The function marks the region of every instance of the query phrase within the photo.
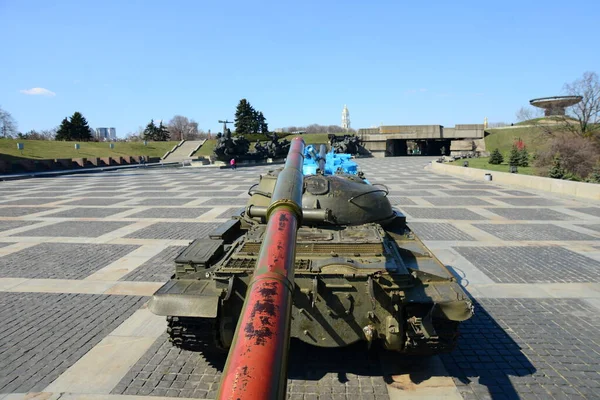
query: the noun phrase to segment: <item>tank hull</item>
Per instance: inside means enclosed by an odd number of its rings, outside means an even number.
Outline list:
[[[291,331],[291,336],[313,345],[323,347],[343,347],[359,341],[381,341],[386,349],[408,354],[428,355],[451,351],[457,340],[459,323],[473,315],[471,301],[448,269],[440,263],[406,225],[402,216],[396,212],[393,219],[384,226],[373,223],[350,226],[305,226],[299,229],[296,248]],[[155,294],[149,306],[154,313],[168,317],[173,344],[190,349],[214,348],[229,349],[264,235],[264,224],[248,225],[241,218],[229,223],[207,239],[195,241],[176,258],[176,275]]]

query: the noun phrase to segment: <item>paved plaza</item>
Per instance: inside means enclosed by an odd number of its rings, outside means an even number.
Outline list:
[[[47,399],[133,400],[167,398],[215,398],[224,358],[212,353],[182,351],[168,344],[165,320],[150,313],[145,305],[153,292],[171,277],[174,256],[194,239],[203,237],[245,205],[248,189],[268,167],[250,167],[234,171],[209,168],[145,168],[0,182],[0,400],[28,398]],[[437,174],[425,168],[432,158],[359,159],[368,180],[388,186],[391,202],[406,214],[409,225],[441,261],[450,267],[474,299],[476,316],[462,324],[458,348],[451,354],[428,358],[405,358],[360,343],[344,349],[318,349],[293,340],[291,345],[288,389],[289,399],[600,399],[600,202],[555,196],[548,193]]]

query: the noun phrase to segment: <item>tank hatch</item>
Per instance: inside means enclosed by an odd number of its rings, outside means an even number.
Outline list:
[[[304,183],[306,191],[314,195],[326,195],[329,191],[329,181],[325,177],[319,176],[309,176],[305,178]]]
[[[175,264],[188,264],[207,267],[211,264],[223,254],[224,244],[223,240],[205,239],[197,239],[192,242],[192,244],[180,253],[175,260]]]

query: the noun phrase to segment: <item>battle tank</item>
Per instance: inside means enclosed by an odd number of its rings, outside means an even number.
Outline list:
[[[406,354],[428,355],[451,351],[456,344],[459,324],[473,315],[473,304],[451,272],[435,257],[409,228],[403,215],[391,206],[386,186],[369,184],[360,174],[348,173],[340,169],[331,174],[325,174],[322,148],[319,156],[313,155],[320,165],[315,174],[302,176],[300,171],[298,192],[301,196],[299,217],[291,282],[287,284],[292,300],[289,335],[316,346],[329,347],[347,346],[358,341],[380,341],[386,349]],[[195,240],[176,257],[174,277],[155,293],[149,304],[151,312],[167,317],[170,340],[175,346],[192,350],[220,349],[226,351],[231,345],[251,282],[258,269],[257,259],[263,255],[263,242],[267,240],[267,221],[278,191],[291,180],[287,170],[275,169],[261,176],[259,182],[249,189],[250,196],[244,211],[219,227],[206,238]],[[251,337],[260,337],[260,331],[252,328]]]

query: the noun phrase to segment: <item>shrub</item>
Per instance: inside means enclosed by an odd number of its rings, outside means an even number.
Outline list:
[[[586,181],[590,183],[600,183],[600,162],[594,166],[594,167],[592,171],[588,176]]]
[[[519,162],[518,166],[524,167],[528,167],[529,165],[529,154],[525,146],[519,152]]]
[[[595,141],[577,136],[571,135],[560,135],[549,141],[545,149],[539,151],[534,165],[542,170],[550,168],[553,164],[556,153],[560,153],[561,166],[565,172],[570,172],[574,175],[581,177],[587,177],[592,171],[599,159],[600,152],[600,148]]]
[[[519,166],[521,161],[521,153],[516,145],[513,145],[509,156],[509,165],[514,166]]]
[[[548,174],[549,178],[562,179],[565,175],[565,170],[562,165],[562,160],[560,154],[561,153],[556,153],[553,162],[552,166],[549,171]]]
[[[502,155],[498,149],[496,148],[492,153],[488,162],[489,164],[498,165],[504,162],[504,159]]]

